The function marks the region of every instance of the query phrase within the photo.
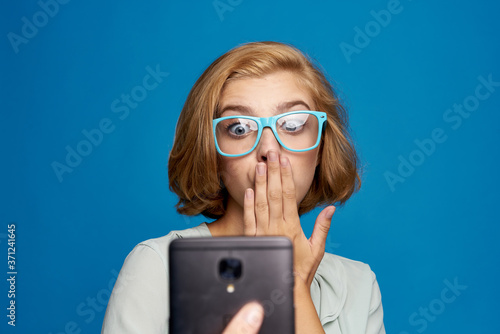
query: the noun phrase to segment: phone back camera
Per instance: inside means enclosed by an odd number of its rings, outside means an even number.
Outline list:
[[[220,261],[219,266],[219,274],[222,279],[227,280],[236,280],[240,278],[242,274],[242,264],[240,260],[239,259],[231,258],[224,258]]]

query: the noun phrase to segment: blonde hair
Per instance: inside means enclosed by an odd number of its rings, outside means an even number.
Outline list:
[[[343,204],[360,186],[360,179],[358,171],[358,159],[348,131],[348,123],[347,114],[325,76],[304,54],[292,46],[276,42],[255,42],[242,45],[231,50],[218,58],[207,68],[194,85],[187,98],[178,120],[173,147],[170,153],[168,168],[170,189],[178,195],[177,211],[182,214],[191,215],[202,214],[207,217],[217,219],[225,214],[225,204],[228,194],[222,184],[219,160],[215,147],[212,129],[212,120],[217,117],[220,96],[227,81],[238,78],[259,77],[279,71],[286,71],[296,74],[298,80],[310,93],[317,109],[327,113],[327,121],[320,148],[320,162],[317,167],[312,185],[299,206],[299,215],[308,212],[317,206],[338,203]]]

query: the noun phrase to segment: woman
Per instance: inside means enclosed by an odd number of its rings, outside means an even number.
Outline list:
[[[211,64],[194,85],[181,112],[169,161],[170,188],[180,197],[177,209],[181,214],[192,215],[201,214],[216,221],[182,231],[174,231],[166,236],[141,243],[128,256],[119,276],[128,279],[111,295],[103,327],[103,333],[166,333],[168,321],[168,275],[167,252],[169,242],[175,238],[240,235],[283,235],[290,238],[294,246],[294,270],[296,275],[294,291],[297,333],[385,333],[380,291],[375,276],[368,265],[325,253],[325,243],[335,207],[330,204],[345,202],[359,187],[357,156],[348,133],[347,116],[326,78],[301,52],[290,46],[274,42],[247,43],[230,51]],[[328,205],[317,217],[312,235],[309,239],[304,235],[300,222],[300,215],[320,205]]]

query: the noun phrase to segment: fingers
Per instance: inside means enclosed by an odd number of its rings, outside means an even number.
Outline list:
[[[269,212],[270,224],[276,224],[282,221],[283,217],[281,173],[281,171],[278,153],[275,151],[269,151],[267,156],[268,176],[268,188],[267,197],[269,205]],[[273,225],[274,228],[280,229],[282,227]]]
[[[295,183],[294,183],[292,170],[289,159],[286,157],[280,157],[281,177],[282,192],[283,202],[283,213],[285,221],[289,221],[293,218],[298,216],[298,209],[297,205]]]
[[[255,203],[254,205],[255,217],[257,224],[257,234],[265,234],[268,228],[269,215],[269,211],[267,199],[267,168],[265,163],[258,163],[256,167],[255,186]]]
[[[244,236],[255,236],[257,232],[254,208],[255,203],[254,198],[254,192],[251,188],[247,188],[245,192],[244,203]]]
[[[222,334],[257,334],[261,326],[264,316],[264,310],[262,306],[256,302],[252,302],[245,305],[233,318],[225,329]]]
[[[326,241],[329,229],[331,224],[331,220],[336,208],[333,206],[329,206],[322,210],[318,216],[315,223],[312,235],[311,234],[310,242],[314,256],[319,256],[324,253]]]
[[[289,222],[298,217],[298,211],[296,199],[296,194],[291,165],[287,157],[280,157],[277,151],[269,151],[267,155],[267,163],[259,162],[256,167],[254,206],[254,215],[256,223],[256,235],[269,234],[282,234],[284,231],[284,223],[288,220]],[[249,225],[251,221],[250,217],[246,221]],[[249,213],[251,211],[246,209],[244,210]]]

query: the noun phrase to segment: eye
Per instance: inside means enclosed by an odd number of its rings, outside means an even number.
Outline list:
[[[228,130],[230,135],[237,136],[243,136],[247,134],[252,130],[249,124],[240,122],[236,122],[227,126],[227,130]]]
[[[284,129],[291,132],[296,131],[303,125],[298,122],[294,121],[288,121],[284,123]]]
[[[281,119],[278,125],[281,130],[287,132],[292,133],[296,133],[302,130],[305,124],[305,120],[303,120],[296,118],[285,118]]]

